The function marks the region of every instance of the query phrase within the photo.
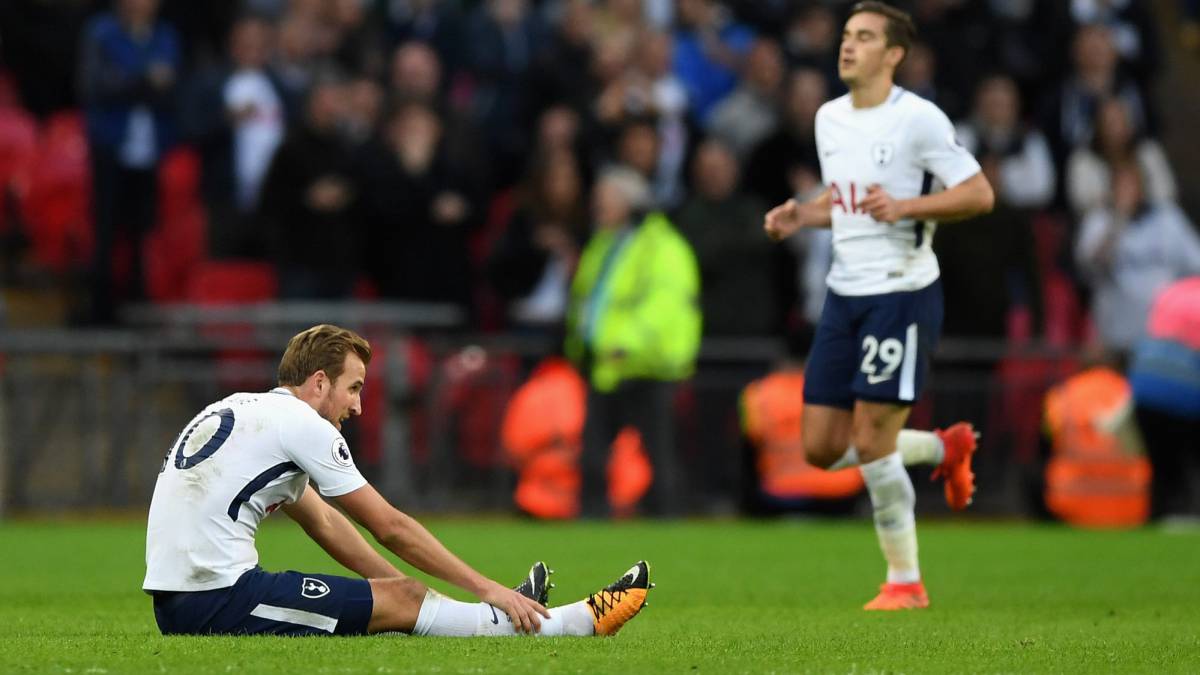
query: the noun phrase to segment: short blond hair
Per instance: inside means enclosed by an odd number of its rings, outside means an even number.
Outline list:
[[[289,341],[278,368],[278,383],[282,386],[300,386],[315,372],[324,371],[331,381],[336,381],[343,371],[346,355],[352,351],[360,357],[364,364],[369,364],[372,349],[366,340],[353,331],[330,324],[320,324],[295,335]]]

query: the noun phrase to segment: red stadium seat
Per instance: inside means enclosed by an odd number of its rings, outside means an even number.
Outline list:
[[[160,200],[157,226],[146,238],[144,245],[144,270],[147,293],[150,299],[159,302],[170,302],[184,299],[192,272],[205,257],[207,236],[207,222],[199,191],[200,171],[200,159],[194,151],[185,147],[171,152],[164,159],[159,170],[159,188]]]
[[[77,112],[64,112],[53,116],[44,123],[33,161],[29,166],[20,210],[31,245],[33,262],[61,272],[89,264],[92,255],[93,237],[91,210],[91,179],[86,136],[82,115]]]
[[[191,272],[186,288],[185,299],[192,303],[211,306],[249,304],[274,299],[277,293],[277,280],[274,268],[266,263],[248,262],[204,261],[197,264]],[[242,371],[252,372],[247,366],[256,366],[270,356],[261,350],[252,349],[219,349],[215,355],[215,366],[223,375],[219,380],[223,388],[238,391],[259,389],[264,384],[253,376],[242,375]],[[253,336],[255,328],[252,324],[224,324],[217,326],[201,326],[198,332],[213,339],[232,340]]]
[[[189,301],[204,305],[245,304],[270,300],[276,297],[278,284],[274,268],[270,264],[254,262],[206,261],[197,265],[190,275],[186,289],[185,298]]]
[[[14,196],[18,197],[25,191],[28,173],[36,154],[37,140],[37,129],[35,119],[20,108],[0,108],[0,233],[5,231],[9,228],[8,217],[13,210],[9,200]]]

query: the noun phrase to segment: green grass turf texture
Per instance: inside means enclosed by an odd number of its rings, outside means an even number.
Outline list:
[[[551,605],[573,601],[615,578],[640,557],[652,561],[650,605],[615,638],[459,639],[382,636],[353,638],[163,637],[156,631],[149,598],[139,591],[143,571],[143,528],[140,522],[19,522],[0,525],[0,672],[50,673],[187,672],[205,673],[600,672],[840,672],[844,673],[997,672],[1196,672],[1200,667],[1200,535],[1146,530],[1123,532],[1084,532],[1059,527],[958,521],[920,524],[921,557],[933,607],[916,613],[867,613],[860,609],[880,580],[884,569],[868,522],[653,522],[557,524],[499,520],[430,520],[430,529],[471,564],[504,583],[517,583],[533,560],[544,559],[557,571]],[[345,573],[294,526],[281,517],[260,531],[259,548],[265,569]]]

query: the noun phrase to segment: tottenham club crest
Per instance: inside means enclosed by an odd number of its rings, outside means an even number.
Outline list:
[[[872,146],[872,158],[876,165],[881,168],[887,167],[892,162],[894,155],[894,146],[890,143],[877,143]]]
[[[332,455],[335,462],[340,465],[345,467],[349,467],[353,465],[353,460],[347,445],[344,439],[340,437],[334,440],[332,447]]]
[[[329,586],[322,580],[306,577],[302,579],[302,596],[311,599],[317,599],[329,594],[330,590]]]

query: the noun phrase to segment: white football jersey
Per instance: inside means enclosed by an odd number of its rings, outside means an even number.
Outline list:
[[[856,296],[918,290],[936,281],[940,272],[931,244],[936,224],[926,221],[903,220],[893,223],[876,222],[861,206],[871,185],[877,184],[897,200],[907,199],[961,183],[982,170],[973,156],[956,141],[952,124],[936,105],[900,87],[894,87],[884,103],[868,109],[855,109],[848,94],[823,104],[816,115],[815,134],[824,185],[830,190],[834,256],[827,282],[830,289],[841,295]]]
[[[202,591],[232,586],[241,574],[259,563],[254,541],[260,521],[279,507],[299,500],[311,478],[325,497],[344,495],[367,484],[355,466],[345,440],[334,426],[283,387],[264,393],[237,393],[207,407],[189,423],[166,455],[153,493],[148,522],[144,591]]]

